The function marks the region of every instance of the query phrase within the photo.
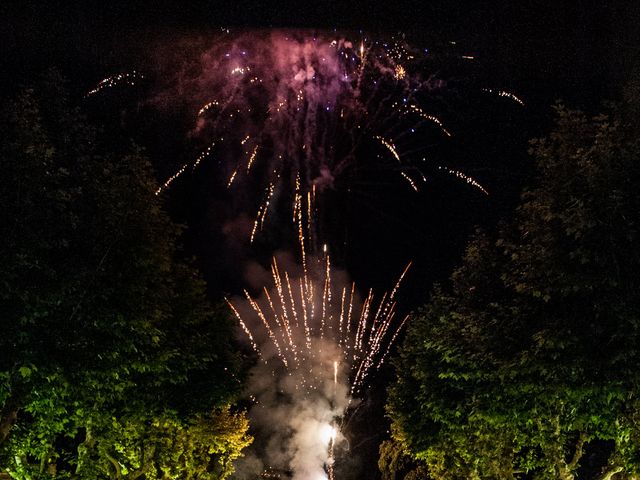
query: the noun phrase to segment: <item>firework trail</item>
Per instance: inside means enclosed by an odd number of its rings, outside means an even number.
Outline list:
[[[488,88],[484,88],[483,91],[489,93],[498,95],[499,97],[503,97],[507,98],[524,107],[525,105],[524,101],[522,101],[519,97],[512,93],[504,90],[496,90]]]
[[[317,355],[322,356],[324,346],[328,343],[336,345],[339,350],[321,372],[305,371],[300,388],[309,391],[316,389],[318,381],[323,381],[328,375],[337,383],[339,372],[349,378],[349,394],[354,395],[361,392],[371,371],[380,368],[405,319],[397,320],[396,293],[410,266],[406,267],[393,290],[377,299],[371,290],[361,303],[357,297],[355,284],[341,285],[342,279],[334,282],[329,254],[321,258],[309,258],[309,263],[299,278],[282,269],[275,256],[271,263],[272,285],[270,289],[264,288],[261,296],[253,297],[245,290],[245,307],[242,315],[239,300],[227,302],[250,340],[252,347],[263,361],[275,361],[291,371],[303,370],[313,363],[311,359]],[[262,349],[266,347],[276,352],[274,356],[264,355]],[[253,338],[260,338],[262,342],[259,346]]]
[[[476,180],[472,177],[467,175],[459,170],[452,169],[447,167],[439,166],[438,169],[445,172],[454,177],[459,179],[476,188],[486,195],[488,196],[489,192]]]
[[[134,86],[139,84],[144,78],[144,75],[132,70],[132,72],[116,74],[105,78],[99,82],[96,86],[91,89],[85,94],[85,99],[108,89],[120,86]]]

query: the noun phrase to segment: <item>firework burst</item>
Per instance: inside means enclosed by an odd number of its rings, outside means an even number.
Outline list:
[[[395,162],[393,169],[412,191],[420,190],[419,178],[426,179],[416,166],[430,139],[445,140],[453,135],[443,120],[430,111],[433,105],[432,92],[443,86],[424,71],[425,56],[402,41],[375,41],[368,38],[353,40],[329,34],[312,34],[308,32],[278,31],[266,33],[223,35],[160,89],[165,92],[188,91],[192,97],[195,122],[192,137],[200,140],[205,146],[194,160],[184,163],[157,189],[159,194],[187,171],[189,166],[196,167],[207,158],[214,157],[222,167],[227,189],[244,188],[251,176],[261,179],[263,196],[256,202],[251,240],[263,229],[274,207],[274,198],[285,198],[297,203],[299,195],[307,199],[308,209],[315,211],[317,198],[349,181],[348,177],[359,166],[385,162],[385,154]]]
[[[252,296],[248,291],[244,292],[244,314],[240,313],[241,303],[238,299],[227,302],[240,323],[253,348],[264,362],[277,360],[274,369],[282,366],[292,372],[303,370],[301,389],[311,391],[317,389],[329,377],[337,384],[339,376],[348,378],[350,396],[361,392],[370,372],[380,368],[406,320],[397,318],[396,297],[398,289],[410,266],[406,266],[392,291],[377,298],[370,289],[362,301],[359,300],[355,283],[342,285],[344,279],[335,280],[329,254],[319,258],[308,258],[308,263],[299,277],[282,269],[276,258],[272,258],[271,269],[272,284],[270,288],[264,287],[261,296]],[[316,364],[315,357],[326,357],[324,349],[337,347],[322,371],[305,371],[308,366]],[[265,348],[275,352],[274,356],[262,355]],[[259,345],[255,338],[263,339]]]

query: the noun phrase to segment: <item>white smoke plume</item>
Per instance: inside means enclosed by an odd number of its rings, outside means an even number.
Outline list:
[[[228,301],[259,359],[250,377],[248,392],[256,402],[249,413],[256,438],[264,441],[255,450],[268,469],[290,473],[295,480],[333,479],[333,450],[341,442],[340,425],[354,395],[364,386],[368,374],[381,365],[402,324],[395,321],[395,295],[407,267],[391,292],[376,300],[371,290],[363,302],[359,298],[354,284],[349,282],[346,273],[330,267],[330,257],[326,253],[321,257],[307,256],[306,264],[298,265],[289,254],[279,254],[271,263],[271,288],[263,287],[261,295],[245,294],[245,298],[235,298]],[[251,264],[247,269],[249,285],[267,276],[266,269]],[[246,472],[247,464],[240,464],[239,471]]]
[[[313,350],[310,355],[299,355],[297,363],[284,367],[281,357],[270,336],[253,314],[248,300],[234,299],[234,305],[248,321],[260,351],[260,359],[251,373],[246,392],[256,401],[250,412],[251,424],[258,438],[264,444],[258,446],[259,453],[250,453],[238,462],[235,479],[252,479],[265,469],[290,472],[294,480],[326,480],[331,466],[330,444],[336,445],[340,442],[339,423],[350,403],[349,392],[349,368],[344,363],[344,352],[337,338],[315,336],[312,340]],[[287,338],[290,332],[294,344],[304,346],[309,339],[303,333],[305,329],[292,329],[289,333],[283,329],[272,329],[273,336],[277,338]],[[295,275],[302,275],[301,266],[294,263],[289,255],[281,254],[279,258],[279,267]],[[253,263],[247,267],[248,283],[253,283],[256,278],[263,279],[268,273]],[[270,297],[278,298],[277,287],[267,290]],[[334,279],[343,283],[347,279],[343,274],[335,274]],[[309,326],[317,334],[320,324]],[[267,293],[263,293],[258,301],[264,302]]]

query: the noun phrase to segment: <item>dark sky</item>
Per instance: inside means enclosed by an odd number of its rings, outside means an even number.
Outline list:
[[[425,265],[433,271],[418,288],[421,292],[432,280],[445,278],[460,250],[473,223],[491,223],[504,213],[517,195],[527,138],[543,133],[551,118],[550,105],[558,99],[596,113],[603,100],[619,99],[623,83],[633,76],[640,45],[637,40],[636,25],[640,24],[640,2],[617,0],[557,1],[471,1],[449,0],[329,1],[319,2],[240,0],[226,1],[196,0],[185,2],[158,0],[152,2],[79,0],[27,1],[4,2],[0,8],[0,90],[9,90],[50,65],[57,65],[80,91],[115,71],[135,67],[150,43],[159,39],[169,44],[182,35],[228,26],[233,28],[274,27],[297,27],[364,31],[375,35],[405,33],[412,43],[440,47],[475,56],[478,60],[473,74],[483,79],[484,84],[519,93],[528,103],[525,116],[506,111],[482,112],[488,117],[471,119],[461,111],[457,120],[465,133],[447,155],[464,165],[464,158],[493,158],[503,162],[489,167],[510,168],[513,177],[487,178],[495,194],[490,205],[482,205],[478,199],[467,199],[454,205],[436,189],[411,208],[425,213],[419,222],[401,215],[407,211],[399,201],[389,212],[382,212],[400,225],[409,225],[404,238],[422,238],[412,246],[400,241],[393,228],[385,228],[385,219],[373,216],[350,231],[352,241],[378,239],[367,249],[354,248],[351,266],[355,274],[367,261],[368,256],[379,255],[382,245],[391,245],[385,256],[399,258],[389,262],[394,272],[404,249],[421,249],[445,253]],[[438,233],[454,217],[461,227],[444,236]],[[201,199],[183,203],[182,220],[204,222],[183,212]],[[193,248],[197,253],[213,240],[204,236]],[[482,131],[488,121],[497,123],[495,131]],[[220,266],[213,260],[205,269],[214,271]],[[382,210],[373,205],[365,205],[370,210]],[[477,138],[487,138],[482,145]],[[165,174],[159,164],[160,177]]]
[[[350,273],[359,281],[365,276],[371,284],[390,285],[409,255],[418,255],[417,264],[424,274],[413,279],[407,295],[413,306],[423,299],[431,281],[445,279],[458,257],[475,222],[491,224],[510,208],[518,194],[528,138],[543,133],[551,117],[550,105],[560,97],[570,105],[597,112],[603,100],[620,98],[623,85],[638,72],[640,48],[636,26],[640,24],[640,2],[617,0],[561,1],[502,0],[498,1],[412,0],[318,2],[239,0],[226,1],[196,0],[185,2],[158,0],[153,2],[84,0],[37,2],[30,0],[3,2],[0,8],[0,90],[8,91],[50,65],[57,65],[82,90],[128,61],[133,67],[149,41],[164,37],[168,43],[178,36],[219,27],[297,27],[364,31],[374,34],[405,33],[414,43],[451,48],[452,40],[459,51],[478,58],[479,75],[494,86],[517,92],[528,102],[525,112],[498,108],[483,118],[467,119],[458,127],[468,133],[447,153],[460,162],[472,157],[497,159],[491,169],[512,168],[513,176],[487,177],[494,195],[488,202],[476,195],[462,197],[456,189],[457,202],[450,201],[448,185],[440,185],[410,204],[391,193],[380,199],[381,207],[373,203],[356,211],[357,221],[346,219],[353,247],[344,254]],[[191,225],[186,248],[201,257],[200,263],[215,291],[229,288],[222,263],[214,248],[215,236],[207,223],[212,213],[192,207],[203,202],[196,184],[189,184],[197,192],[189,197],[187,187],[178,187],[170,203],[177,217]],[[382,399],[371,409],[381,415]],[[385,268],[371,268],[371,260],[379,261]],[[368,454],[375,458],[377,436]],[[492,131],[485,120],[491,120],[497,126]],[[378,384],[379,398],[384,399],[382,386]]]
[[[621,58],[630,56],[639,45],[631,38],[639,19],[637,2],[619,0],[557,1],[468,1],[452,0],[326,1],[322,2],[239,0],[228,1],[196,0],[185,2],[159,0],[151,2],[131,1],[15,1],[3,2],[0,12],[2,19],[2,56],[4,62],[15,62],[18,52],[36,64],[43,59],[61,55],[90,54],[104,58],[110,55],[109,45],[126,38],[144,37],[158,31],[190,30],[220,25],[234,26],[334,28],[386,32],[402,31],[419,41],[457,40],[471,51],[481,53],[498,75],[511,77],[514,82],[530,82],[538,84],[536,90],[555,89],[568,95],[580,86],[589,88],[581,96],[598,95],[611,82],[620,78],[625,68]]]

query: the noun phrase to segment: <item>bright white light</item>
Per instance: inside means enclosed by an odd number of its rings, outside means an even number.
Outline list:
[[[324,444],[328,444],[332,441],[335,441],[337,434],[337,429],[333,426],[329,424],[323,424],[320,430],[320,436],[321,440]]]

